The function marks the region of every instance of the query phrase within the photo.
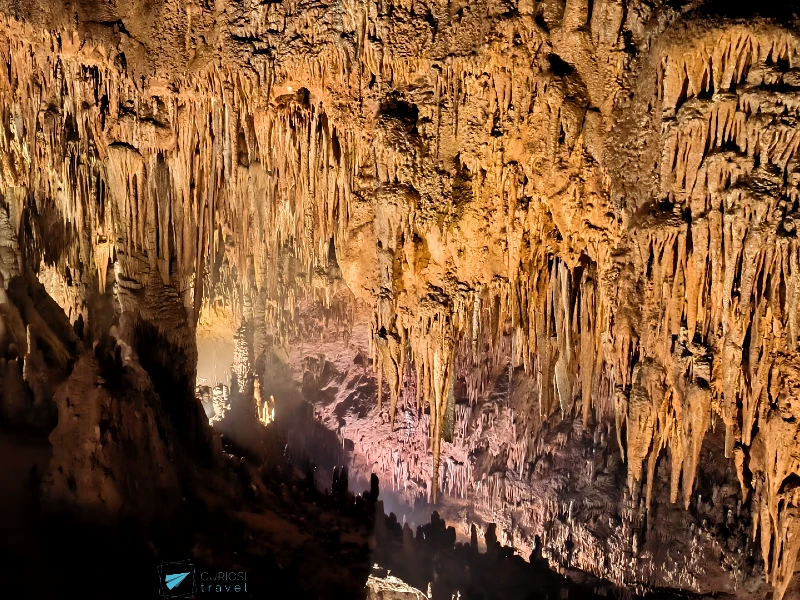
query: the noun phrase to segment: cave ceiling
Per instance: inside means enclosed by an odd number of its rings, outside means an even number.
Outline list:
[[[235,349],[237,381],[267,389],[259,362],[269,349],[322,346],[320,328],[336,326],[363,343],[381,425],[391,436],[413,412],[416,441],[396,444],[382,467],[435,503],[443,495],[528,506],[531,488],[497,481],[468,456],[465,419],[495,433],[473,443],[504,457],[506,472],[523,474],[537,455],[537,434],[550,422],[568,420],[615,456],[625,474],[620,496],[645,515],[656,500],[658,471],[666,482],[663,503],[687,512],[696,503],[701,454],[715,435],[715,460],[735,474],[737,502],[747,506],[747,533],[766,580],[780,599],[792,581],[800,543],[800,244],[800,126],[800,37],[790,3],[669,2],[636,0],[422,0],[53,2],[0,0],[0,201],[0,271],[6,284],[25,269],[33,271],[69,317],[99,327],[99,296],[112,297],[121,337],[140,340],[149,327],[183,354],[176,369],[192,380],[196,327],[221,319],[250,336]],[[582,547],[589,569],[625,583],[627,558],[595,559]],[[491,394],[513,397],[513,411],[475,415]],[[33,342],[10,318],[3,348],[13,339],[22,356]],[[703,581],[675,574],[674,586],[703,591]],[[39,341],[57,358],[59,344],[41,328]],[[405,447],[420,460],[403,460]]]

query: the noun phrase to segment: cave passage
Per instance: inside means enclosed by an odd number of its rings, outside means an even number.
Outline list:
[[[243,585],[238,597],[330,600],[623,598],[785,600],[800,598],[800,185],[800,0],[332,0],[328,2],[209,0],[0,0],[0,596],[18,598],[186,597],[214,594],[207,585]]]

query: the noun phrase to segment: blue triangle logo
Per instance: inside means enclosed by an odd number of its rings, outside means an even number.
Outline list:
[[[168,589],[172,590],[185,580],[190,573],[188,572],[181,573],[171,574],[165,576],[165,583]]]

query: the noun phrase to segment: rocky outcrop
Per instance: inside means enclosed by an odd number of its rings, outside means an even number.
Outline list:
[[[87,355],[79,360],[69,378],[59,389],[54,398],[58,411],[58,425],[49,436],[54,451],[49,468],[43,479],[43,500],[48,510],[67,511],[97,522],[117,522],[123,518],[132,518],[144,523],[165,518],[179,510],[181,493],[179,471],[170,439],[171,428],[148,376],[136,362],[116,363],[114,354],[106,355],[104,349],[99,358]]]
[[[370,575],[367,583],[368,591],[367,600],[404,600],[408,599],[419,600],[424,600],[428,597],[420,591],[410,586],[401,580],[388,574],[379,573],[378,575]]]

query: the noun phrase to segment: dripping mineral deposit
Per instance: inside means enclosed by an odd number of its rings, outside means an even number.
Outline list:
[[[155,596],[157,566],[166,560],[193,561],[199,572],[248,572],[248,597],[434,599],[634,597],[755,600],[800,598],[800,126],[800,3],[793,0],[181,0],[0,0],[0,588],[49,599],[77,585],[91,598]],[[85,564],[101,575],[89,591],[79,579]]]

